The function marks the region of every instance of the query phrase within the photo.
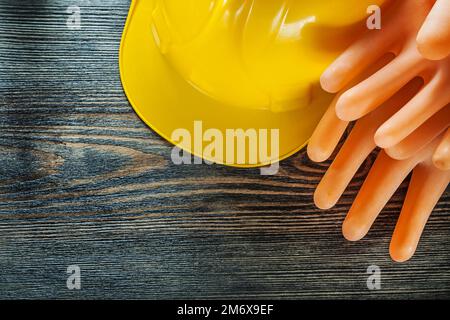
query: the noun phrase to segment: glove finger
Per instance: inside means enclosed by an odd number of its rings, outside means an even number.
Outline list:
[[[430,143],[450,126],[450,104],[447,107],[441,110],[417,129],[411,134],[399,143],[385,150],[389,156],[397,160],[402,160],[410,157]]]
[[[450,127],[446,132],[436,150],[433,156],[433,162],[435,166],[436,167],[441,170],[446,171],[450,170]]]
[[[390,246],[390,254],[393,260],[398,262],[402,262],[411,258],[416,250],[419,241],[430,214],[449,184],[450,178],[450,171],[443,172],[436,168],[429,160],[418,165],[413,171],[412,177],[401,213],[393,234]],[[433,149],[429,149],[430,158]]]

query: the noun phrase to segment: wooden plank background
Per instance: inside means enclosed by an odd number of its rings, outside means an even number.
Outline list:
[[[282,163],[280,173],[275,176],[260,176],[258,171],[204,165],[176,166],[170,162],[171,146],[146,127],[134,113],[122,91],[117,63],[119,43],[130,2],[125,0],[0,0],[0,298],[372,298],[450,298],[450,197],[447,191],[433,213],[416,254],[410,262],[399,264],[391,262],[388,253],[389,240],[402,203],[406,185],[393,198],[367,237],[358,243],[346,242],[341,235],[340,225],[371,163],[366,163],[337,207],[328,211],[317,211],[312,202],[312,193],[327,166],[310,163],[302,152]],[[72,292],[66,288],[66,267],[73,264],[81,266],[82,290]],[[368,265],[379,265],[382,272],[382,289],[370,292],[366,286]],[[79,5],[82,11],[82,30],[72,30],[66,28],[68,5]]]

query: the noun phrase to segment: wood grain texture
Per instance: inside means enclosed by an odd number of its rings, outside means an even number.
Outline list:
[[[367,298],[450,298],[450,197],[447,191],[431,216],[416,254],[410,262],[396,265],[389,259],[388,246],[406,188],[405,183],[383,212],[366,238],[358,243],[346,242],[341,235],[340,225],[372,161],[367,161],[338,205],[330,211],[318,211],[312,203],[312,194],[327,164],[312,164],[302,152],[282,163],[280,173],[275,176],[260,176],[258,171],[203,165],[177,166],[170,162],[171,146],[144,125],[132,110],[122,90],[117,63],[120,37],[130,3],[124,0],[0,0],[0,298]],[[66,267],[72,264],[80,265],[82,274],[82,291],[66,290]],[[366,289],[367,267],[376,264],[382,269],[382,290],[374,292]],[[82,30],[71,31],[66,28],[67,5],[79,5],[82,11]]]

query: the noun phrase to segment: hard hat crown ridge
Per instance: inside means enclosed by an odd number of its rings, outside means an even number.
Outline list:
[[[341,25],[353,23],[345,19],[339,26],[329,15],[329,7],[334,1],[322,1],[318,4],[303,1],[229,0],[157,0],[152,14],[153,20],[153,33],[161,52],[176,71],[195,88],[215,99],[232,106],[257,109],[268,109],[272,111],[284,111],[308,106],[314,98],[312,86],[317,84],[321,73],[337,54],[336,47],[330,46],[330,42],[339,42],[341,49],[345,48],[342,36],[349,29]],[[325,28],[340,29],[327,39],[327,43],[319,41],[316,36],[319,30]]]

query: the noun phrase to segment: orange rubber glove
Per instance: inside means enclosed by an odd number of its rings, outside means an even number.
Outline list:
[[[384,25],[381,30],[373,31],[369,30],[363,37],[344,52],[322,75],[321,82],[324,89],[330,92],[342,91],[346,85],[348,89],[341,94],[335,105],[337,115],[343,120],[349,121],[358,119],[374,110],[413,78],[419,76],[425,81],[425,85],[420,92],[409,101],[396,113],[382,124],[375,133],[375,143],[382,148],[391,148],[413,133],[420,126],[443,108],[449,108],[450,96],[449,84],[450,80],[450,57],[437,61],[431,61],[424,58],[418,50],[416,40],[427,39],[427,50],[435,48],[437,52],[443,52],[446,47],[438,44],[445,43],[450,46],[449,28],[445,28],[450,22],[444,18],[449,15],[448,11],[439,12],[449,6],[450,1],[417,0],[418,1],[395,1],[388,9]],[[393,53],[396,57],[382,68],[348,86],[362,71],[372,64],[386,53]],[[450,162],[450,155],[440,150],[445,150],[445,140],[442,147],[438,148],[435,162],[443,168],[442,164]],[[438,41],[431,37],[432,29]],[[416,35],[421,28],[421,34]]]
[[[440,60],[450,55],[450,1],[446,0],[437,0],[435,4],[420,30],[417,39],[418,49],[425,58],[432,60]]]
[[[379,155],[355,200],[343,225],[343,233],[346,238],[353,241],[361,239],[368,231],[379,213],[402,182],[412,170],[414,171],[400,217],[391,244],[390,252],[393,259],[397,261],[405,261],[412,256],[416,248],[426,222],[435,205],[450,181],[450,171],[442,171],[433,166],[431,160],[433,152],[436,148],[441,137],[436,133],[445,130],[442,119],[449,119],[449,109],[442,109],[437,115],[420,126],[415,133],[417,139],[423,142],[420,151],[416,151],[411,157],[400,160],[396,160],[390,157],[382,150]],[[378,127],[394,114],[421,89],[423,82],[419,79],[414,79],[374,111],[357,121],[345,143],[318,186],[314,196],[315,203],[319,208],[326,209],[331,208],[339,199],[362,163],[376,147],[373,137]],[[311,139],[308,149],[308,154],[313,160],[322,161],[329,157],[349,123],[338,118],[335,112],[335,102],[340,99],[338,95],[324,116]],[[442,130],[428,130],[439,126]],[[406,157],[406,152],[401,155]]]
[[[450,129],[447,129],[446,133],[444,137],[438,147],[433,156],[433,162],[437,168],[438,168],[442,170],[450,170]]]

